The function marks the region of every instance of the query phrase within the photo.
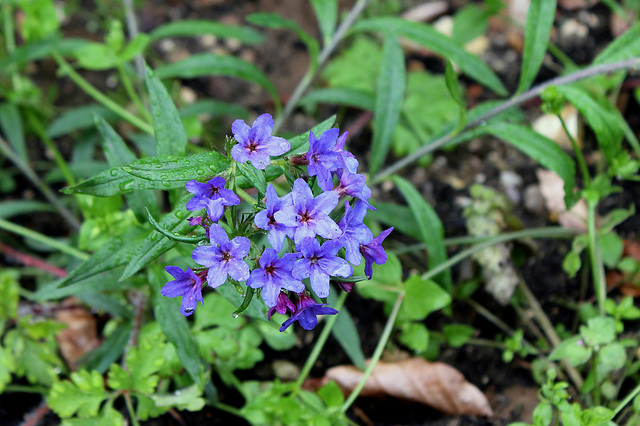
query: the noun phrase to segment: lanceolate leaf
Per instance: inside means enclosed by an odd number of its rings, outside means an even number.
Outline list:
[[[345,351],[355,366],[364,371],[366,367],[365,362],[365,358],[362,350],[360,338],[357,330],[352,318],[347,309],[343,306],[340,311],[333,328],[332,333]],[[329,295],[328,299],[331,306],[335,306],[338,298],[333,290]]]
[[[222,154],[214,151],[185,157],[156,157],[140,159],[126,166],[112,168],[76,185],[62,189],[65,194],[81,193],[105,197],[119,194],[123,194],[138,190],[153,189],[169,189],[183,187],[188,180],[201,179],[220,174],[228,168],[229,162]]]
[[[314,9],[320,30],[322,35],[323,43],[326,46],[331,41],[337,22],[338,8],[338,4],[337,0],[311,0],[311,3]]]
[[[167,155],[184,155],[186,148],[188,142],[184,127],[173,101],[158,77],[154,75],[153,71],[147,67],[145,79],[146,85],[149,92],[149,99],[153,120],[153,125],[156,142],[156,151],[158,156]]]
[[[337,104],[361,109],[371,111],[373,111],[375,106],[375,98],[370,94],[362,91],[345,88],[322,88],[311,91],[300,100],[300,105],[314,105],[318,103],[326,103]]]
[[[295,21],[283,18],[283,17],[276,13],[256,13],[247,17],[247,21],[253,24],[263,26],[269,28],[285,28],[294,31],[298,36],[302,42],[306,45],[311,57],[312,63],[316,63],[317,58],[319,51],[319,45],[316,39],[314,38],[301,28]]]
[[[279,104],[279,97],[274,85],[265,74],[252,64],[230,55],[218,55],[206,53],[191,56],[184,60],[162,66],[156,69],[156,73],[159,78],[191,78],[215,75],[233,77],[238,77],[251,82],[257,83],[266,89],[271,95],[274,101]]]
[[[309,144],[308,140],[311,131],[319,138],[321,134],[333,127],[336,119],[336,115],[330,117],[312,128],[310,131],[289,139],[291,149],[287,155],[291,156],[301,154],[307,152],[309,148]]]
[[[564,180],[565,202],[568,208],[574,204],[577,199],[576,194],[574,194],[575,180],[575,165],[571,157],[568,155],[553,141],[528,128],[504,122],[498,122],[480,129],[483,133],[487,133],[499,138],[511,144],[538,162],[543,166],[557,173]]]
[[[609,63],[636,57],[640,57],[640,22],[636,22],[632,27],[627,30],[624,34],[616,39],[603,51],[598,55],[594,61],[594,64],[598,64]]]
[[[454,62],[465,74],[490,88],[500,95],[506,95],[507,91],[502,83],[489,67],[476,56],[465,51],[463,47],[437,31],[428,25],[421,23],[408,21],[404,19],[395,17],[384,17],[363,20],[355,24],[352,30],[357,31],[378,31],[395,34],[413,41]]]
[[[388,153],[392,137],[400,116],[406,85],[406,73],[403,53],[397,37],[391,34],[386,36],[383,48],[381,69],[378,78],[374,113],[375,117],[374,126],[374,132],[371,151],[371,159],[369,173],[373,176],[383,163]]]
[[[264,37],[260,32],[248,27],[222,24],[214,21],[204,20],[182,20],[165,24],[155,29],[151,34],[152,40],[168,37],[200,37],[204,35],[213,35],[219,38],[234,38],[248,44],[257,44],[263,42]]]
[[[447,259],[446,247],[444,243],[444,228],[438,216],[435,211],[410,182],[398,176],[392,178],[405,198],[413,214],[414,220],[418,224],[423,242],[426,244],[428,252],[428,267],[432,268],[445,262]],[[451,273],[449,269],[437,275],[435,278],[450,294],[452,288]]]
[[[103,149],[108,162],[112,167],[134,162],[137,158],[112,127],[103,119],[99,117],[95,117],[97,127],[103,138]],[[146,218],[145,207],[150,209],[153,215],[158,213],[158,204],[153,193],[149,191],[138,191],[131,194],[126,194],[125,196],[129,205],[135,214],[140,223],[144,223]]]
[[[119,281],[122,281],[130,277],[164,253],[175,246],[176,242],[161,234],[153,229],[135,251],[135,254],[127,265]],[[164,229],[182,235],[193,229],[187,219],[190,212],[186,210],[186,203],[191,196],[190,194],[179,201],[176,208],[171,212],[166,214],[158,223]]]
[[[155,317],[168,340],[175,345],[178,357],[189,374],[197,385],[202,389],[204,386],[204,377],[200,360],[198,347],[185,317],[181,315],[177,300],[166,297],[160,294],[161,289],[169,278],[161,267],[149,269],[149,278],[154,291],[153,302]]]
[[[261,198],[265,193],[267,184],[265,171],[256,169],[249,161],[245,163],[238,164],[238,168],[241,173],[246,177],[253,187],[257,189]]]
[[[50,55],[54,49],[62,55],[66,55],[70,54],[79,48],[91,42],[85,39],[71,38],[61,38],[58,34],[43,40],[24,44],[16,48],[13,53],[0,62],[0,72],[4,72],[9,67],[13,65],[18,66],[23,66],[33,61],[44,58]]]
[[[523,59],[520,80],[517,93],[521,93],[529,88],[536,76],[539,69],[542,64],[549,40],[554,19],[556,6],[556,0],[540,0],[531,2],[528,11],[525,31]]]
[[[28,163],[27,151],[24,136],[23,126],[18,107],[11,103],[0,104],[0,126],[5,136],[13,148],[18,157],[24,162]]]
[[[584,90],[577,86],[559,86],[555,89],[575,106],[591,127],[595,134],[599,145],[610,164],[614,162],[622,148],[621,144],[624,132],[624,127],[623,120],[618,114],[608,110],[593,98]]]

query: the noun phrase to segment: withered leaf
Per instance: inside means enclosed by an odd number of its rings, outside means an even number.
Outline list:
[[[95,317],[83,307],[79,306],[80,302],[77,298],[71,297],[66,299],[61,303],[60,308],[56,313],[55,317],[56,321],[66,324],[67,328],[60,331],[56,336],[62,356],[71,370],[76,370],[77,366],[76,363],[83,355],[97,347],[99,343],[97,335],[97,323]]]

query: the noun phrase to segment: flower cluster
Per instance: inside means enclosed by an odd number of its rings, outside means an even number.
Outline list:
[[[192,180],[185,187],[194,197],[185,205],[189,211],[207,210],[204,216],[190,218],[190,224],[204,227],[209,243],[195,248],[191,257],[201,268],[183,270],[175,266],[167,266],[165,270],[175,278],[164,286],[161,293],[169,297],[182,296],[181,313],[186,316],[192,314],[201,298],[203,281],[214,289],[228,281],[239,287],[244,282],[248,288],[258,291],[268,308],[268,320],[275,312],[292,315],[282,324],[281,332],[297,321],[306,330],[316,327],[318,315],[335,315],[338,311],[313,299],[311,291],[321,300],[329,296],[331,279],[337,281],[343,290],[350,291],[353,285],[353,267],[365,262],[365,274],[371,280],[373,263],[382,264],[388,259],[381,243],[394,228],[387,229],[375,238],[363,221],[368,210],[374,209],[369,203],[371,195],[364,176],[357,173],[359,164],[354,155],[345,150],[346,132],[340,135],[338,128],[331,128],[317,137],[312,131],[309,136],[309,149],[305,155],[277,159],[277,164],[289,168],[290,176],[296,178],[289,193],[279,197],[274,184],[268,184],[264,199],[255,203],[250,226],[241,226],[234,220],[229,223],[220,223],[226,207],[240,205],[240,199],[227,182],[236,168],[232,166],[225,177],[217,176],[205,183]],[[237,144],[230,149],[230,156],[237,163],[250,162],[260,172],[273,163],[271,158],[284,155],[292,148],[287,140],[272,135],[274,122],[270,114],[263,114],[249,127],[243,120],[236,120],[231,127]],[[269,247],[258,247],[250,238],[258,234],[266,235]]]

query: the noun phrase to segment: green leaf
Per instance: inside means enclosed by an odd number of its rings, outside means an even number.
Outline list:
[[[556,5],[556,0],[540,0],[531,2],[528,10],[525,31],[523,58],[521,69],[520,81],[516,93],[521,93],[529,88],[536,76],[542,64],[549,41],[555,15]]]
[[[71,109],[60,115],[52,122],[46,130],[46,133],[49,137],[54,138],[79,130],[95,126],[95,116],[98,116],[108,121],[112,121],[116,119],[117,115],[107,108],[101,105],[91,104],[87,104]]]
[[[82,68],[90,70],[105,70],[115,68],[119,61],[119,60],[113,48],[105,44],[99,43],[91,43],[85,45],[73,52],[78,65]]]
[[[314,38],[301,28],[295,21],[287,19],[276,13],[255,13],[250,15],[246,18],[248,22],[257,25],[275,29],[283,28],[291,30],[295,32],[303,43],[307,46],[312,63],[315,68],[319,51],[319,45],[316,39]]]
[[[17,156],[24,162],[28,162],[27,150],[24,137],[24,131],[20,114],[18,107],[16,105],[9,103],[2,103],[0,106],[0,127],[6,138],[8,140]]]
[[[606,377],[610,372],[624,367],[627,360],[627,354],[624,347],[621,344],[613,342],[615,343],[608,344],[602,347],[598,353],[597,358],[597,372],[600,380]]]
[[[181,315],[179,308],[177,305],[177,300],[173,300],[160,294],[161,289],[167,281],[166,274],[162,268],[151,268],[149,271],[149,280],[154,290],[153,305],[155,316],[163,332],[169,341],[175,345],[177,354],[182,364],[196,384],[202,389],[204,386],[204,379],[202,366],[200,360],[197,343],[192,333],[185,317]]]
[[[17,312],[19,297],[19,287],[14,274],[7,271],[0,271],[0,336],[3,331],[3,321],[17,318]]]
[[[71,418],[73,419],[64,419],[61,424],[61,426],[120,426],[126,423],[120,412],[114,409],[112,405],[109,403],[105,404],[100,417],[96,417],[83,419]]]
[[[400,339],[401,343],[417,353],[422,353],[427,350],[429,343],[429,332],[424,324],[415,322],[405,322],[402,327]]]
[[[485,33],[488,27],[488,19],[489,15],[488,11],[474,4],[467,4],[455,13],[452,34],[452,39],[460,44],[464,44],[471,41],[477,37]]]
[[[412,320],[423,320],[431,313],[450,305],[451,301],[451,296],[437,284],[430,280],[424,280],[418,275],[412,275],[404,284],[404,290],[405,294],[401,308],[401,311],[406,318]]]
[[[373,111],[375,107],[375,99],[371,94],[360,90],[339,87],[341,88],[321,88],[313,90],[306,94],[300,101],[300,105],[307,106],[314,105],[321,103],[337,104],[369,111]]]
[[[160,256],[175,246],[176,242],[168,237],[159,234],[156,230],[152,230],[134,252],[133,256],[127,265],[118,281],[122,281],[132,276],[144,267],[148,265]],[[184,235],[193,229],[187,219],[189,213],[186,209],[186,202],[190,195],[182,198],[177,204],[177,207],[171,212],[166,214],[158,223],[163,229],[179,235]]]
[[[421,240],[421,231],[419,226],[415,220],[411,209],[405,206],[391,203],[377,202],[375,204],[376,211],[369,211],[367,216],[376,221],[381,222],[389,226],[394,226],[394,230],[400,232],[417,240]]]
[[[3,392],[7,384],[11,383],[12,380],[11,375],[15,368],[15,361],[10,351],[4,348],[0,344],[0,395]]]
[[[71,38],[61,38],[59,34],[54,34],[46,39],[21,45],[16,48],[12,53],[2,60],[0,60],[0,72],[4,72],[9,68],[13,66],[18,67],[24,66],[34,61],[47,57],[55,50],[62,55],[69,55],[79,48],[91,42],[85,39]]]
[[[406,73],[403,52],[396,35],[387,35],[384,42],[382,56],[382,66],[378,77],[374,113],[374,132],[371,150],[371,156],[369,172],[371,176],[375,175],[384,162],[390,147],[393,134],[398,123],[403,102],[406,84]]]
[[[616,337],[615,326],[615,322],[614,318],[608,317],[595,317],[597,318],[592,318],[587,321],[587,326],[580,326],[580,335],[586,344],[593,347],[594,346],[608,344],[614,341]]]
[[[549,356],[549,360],[556,361],[564,359],[568,359],[569,363],[574,366],[579,366],[585,363],[590,359],[592,352],[590,348],[585,346],[580,336],[575,336],[561,342],[552,352]]]
[[[270,322],[260,321],[255,324],[260,332],[265,342],[273,349],[277,351],[285,351],[293,348],[296,344],[297,340],[296,335],[291,327],[282,332],[278,331],[284,319],[280,320],[280,325],[273,316]]]
[[[564,180],[565,202],[568,208],[572,206],[577,200],[577,196],[574,192],[575,182],[575,164],[571,157],[567,154],[553,141],[528,128],[504,122],[497,122],[480,129],[481,133],[488,133],[506,141],[537,161],[543,166],[557,173]]]
[[[76,414],[80,417],[93,417],[97,416],[102,402],[109,397],[104,387],[104,381],[102,375],[96,371],[86,371],[82,370],[70,374],[71,382],[67,381],[54,383],[48,398],[47,403],[52,410],[61,417],[70,417]]]
[[[309,148],[309,138],[310,132],[313,132],[316,137],[320,137],[321,134],[333,127],[337,117],[333,115],[312,128],[311,130],[288,140],[291,146],[291,150],[285,155],[292,156],[301,154],[307,152]]]
[[[337,22],[338,8],[338,4],[337,0],[310,0],[316,16],[322,37],[323,45],[326,46],[332,39]]]
[[[327,407],[340,407],[344,403],[345,399],[344,395],[340,387],[336,383],[335,381],[331,380],[325,385],[320,388],[317,393],[323,401]]]
[[[428,259],[428,266],[431,269],[443,263],[447,260],[447,256],[446,247],[444,243],[444,228],[437,214],[431,205],[427,203],[415,187],[408,181],[398,176],[394,176],[392,179],[405,198],[413,214],[413,219],[417,223],[420,230],[422,241],[426,244],[429,256]],[[440,282],[445,289],[450,292],[452,287],[451,273],[449,269],[437,275],[435,279]]]
[[[443,332],[446,340],[449,345],[455,348],[463,346],[473,335],[475,331],[474,328],[464,324],[448,324],[443,327]]]
[[[190,180],[197,179],[220,174],[228,168],[230,162],[222,154],[212,151],[184,157],[180,156],[155,157],[140,159],[128,165],[109,169],[73,186],[64,188],[62,192],[67,194],[80,193],[105,197],[132,192],[137,190],[154,189],[170,189],[183,187]]]
[[[585,119],[596,135],[598,143],[610,165],[614,164],[622,149],[621,141],[622,141],[624,130],[622,123],[623,119],[610,108],[597,101],[579,86],[573,85],[569,86],[560,86],[556,87],[557,91],[576,107],[580,113]]]
[[[141,54],[146,48],[151,41],[151,39],[148,34],[139,33],[132,41],[127,44],[123,51],[119,53],[119,61],[124,63],[129,61],[133,59],[136,55]]]
[[[467,106],[460,89],[458,81],[458,76],[451,62],[447,60],[446,62],[445,77],[445,81],[448,91],[452,98],[459,106],[459,120],[456,132],[458,132],[462,130],[466,124]]]
[[[88,259],[70,273],[63,281],[59,287],[65,287],[70,285],[87,279],[101,273],[129,263],[142,239],[143,234],[143,230],[139,228],[134,228],[125,236],[114,237],[106,244],[98,250]]]
[[[19,28],[23,38],[28,42],[39,40],[56,33],[60,25],[55,5],[53,0],[31,0],[19,2],[22,10],[22,20]]]
[[[257,169],[249,162],[244,163],[238,163],[237,167],[242,175],[246,177],[253,187],[257,189],[259,194],[259,198],[263,197],[266,191],[267,184],[265,171]]]
[[[344,350],[353,364],[363,372],[366,367],[359,334],[355,325],[353,319],[347,309],[343,306],[340,311],[333,328],[332,333]],[[335,306],[338,299],[336,292],[330,292],[328,300],[331,306]]]
[[[234,118],[241,118],[245,119],[249,117],[249,111],[244,107],[237,104],[208,99],[200,100],[193,103],[183,106],[179,111],[181,118],[186,118],[203,114],[214,116],[222,116],[222,115]]]
[[[609,232],[607,233],[598,235],[598,242],[601,252],[601,258],[604,265],[609,268],[615,268],[621,258],[624,248],[624,241],[619,235],[614,232]]]
[[[180,389],[172,394],[163,395],[153,394],[151,397],[157,407],[173,407],[190,411],[199,411],[204,407],[205,403],[204,399],[201,397],[202,393],[198,387],[194,385],[186,388]]]
[[[257,83],[268,91],[277,105],[281,104],[275,87],[265,74],[254,65],[233,56],[227,55],[218,55],[207,53],[203,53],[190,56],[186,59],[159,67],[156,71],[156,75],[160,78],[191,78],[214,75],[232,77],[237,77],[252,82]]]
[[[136,161],[136,156],[128,147],[122,139],[110,125],[102,118],[96,116],[96,126],[103,138],[103,142],[102,146],[109,165],[113,167],[122,165]],[[154,214],[158,214],[158,204],[153,193],[149,191],[137,191],[131,194],[126,194],[125,196],[129,205],[136,215],[136,217],[140,223],[144,223],[146,217],[145,208],[147,208]]]
[[[218,38],[234,38],[242,42],[249,44],[258,44],[264,42],[264,36],[259,32],[251,28],[244,26],[230,25],[208,20],[180,20],[162,25],[156,28],[150,35],[153,40],[169,37],[200,37],[204,35],[212,35]]]
[[[617,38],[611,43],[597,56],[593,62],[593,64],[601,64],[615,62],[640,56],[640,22],[637,22],[632,26],[623,34]]]
[[[352,31],[379,31],[389,34],[395,34],[415,42],[452,61],[467,75],[493,90],[498,94],[503,96],[507,94],[507,90],[502,83],[489,67],[476,56],[466,52],[462,46],[438,32],[428,25],[421,23],[408,21],[404,19],[395,17],[381,17],[362,20],[353,26]]]
[[[56,211],[55,207],[45,202],[39,201],[15,200],[10,201],[0,202],[0,218],[7,219],[18,215],[29,214],[36,212],[51,212]]]
[[[181,120],[174,103],[160,79],[159,70],[155,73],[148,67],[146,67],[145,81],[149,94],[149,100],[153,121],[154,132],[156,140],[156,152],[158,156],[169,155],[184,155],[188,142],[184,127]]]
[[[99,347],[82,357],[79,363],[87,369],[96,371],[103,374],[109,369],[109,366],[118,360],[122,356],[131,333],[132,327],[132,323],[125,323],[119,325],[116,329],[112,331],[106,339],[101,343]]]
[[[55,341],[53,333],[45,339],[35,339],[16,329],[8,331],[4,339],[5,348],[11,351],[15,364],[14,374],[20,377],[26,377],[29,382],[33,384],[41,384],[47,386],[51,386],[58,376],[58,372],[63,368],[63,363],[57,355],[57,345]]]

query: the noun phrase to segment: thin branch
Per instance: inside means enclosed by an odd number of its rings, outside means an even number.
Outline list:
[[[624,69],[628,69],[640,65],[640,58],[633,58],[607,64],[593,66],[567,75],[554,78],[546,82],[532,88],[528,91],[518,96],[512,98],[474,120],[468,123],[460,133],[453,133],[439,138],[431,142],[409,155],[400,160],[378,173],[371,183],[375,184],[380,182],[385,178],[422,157],[440,148],[462,133],[476,127],[491,118],[515,106],[537,97],[547,88],[551,86],[560,86],[576,82],[596,75],[608,73]]]

